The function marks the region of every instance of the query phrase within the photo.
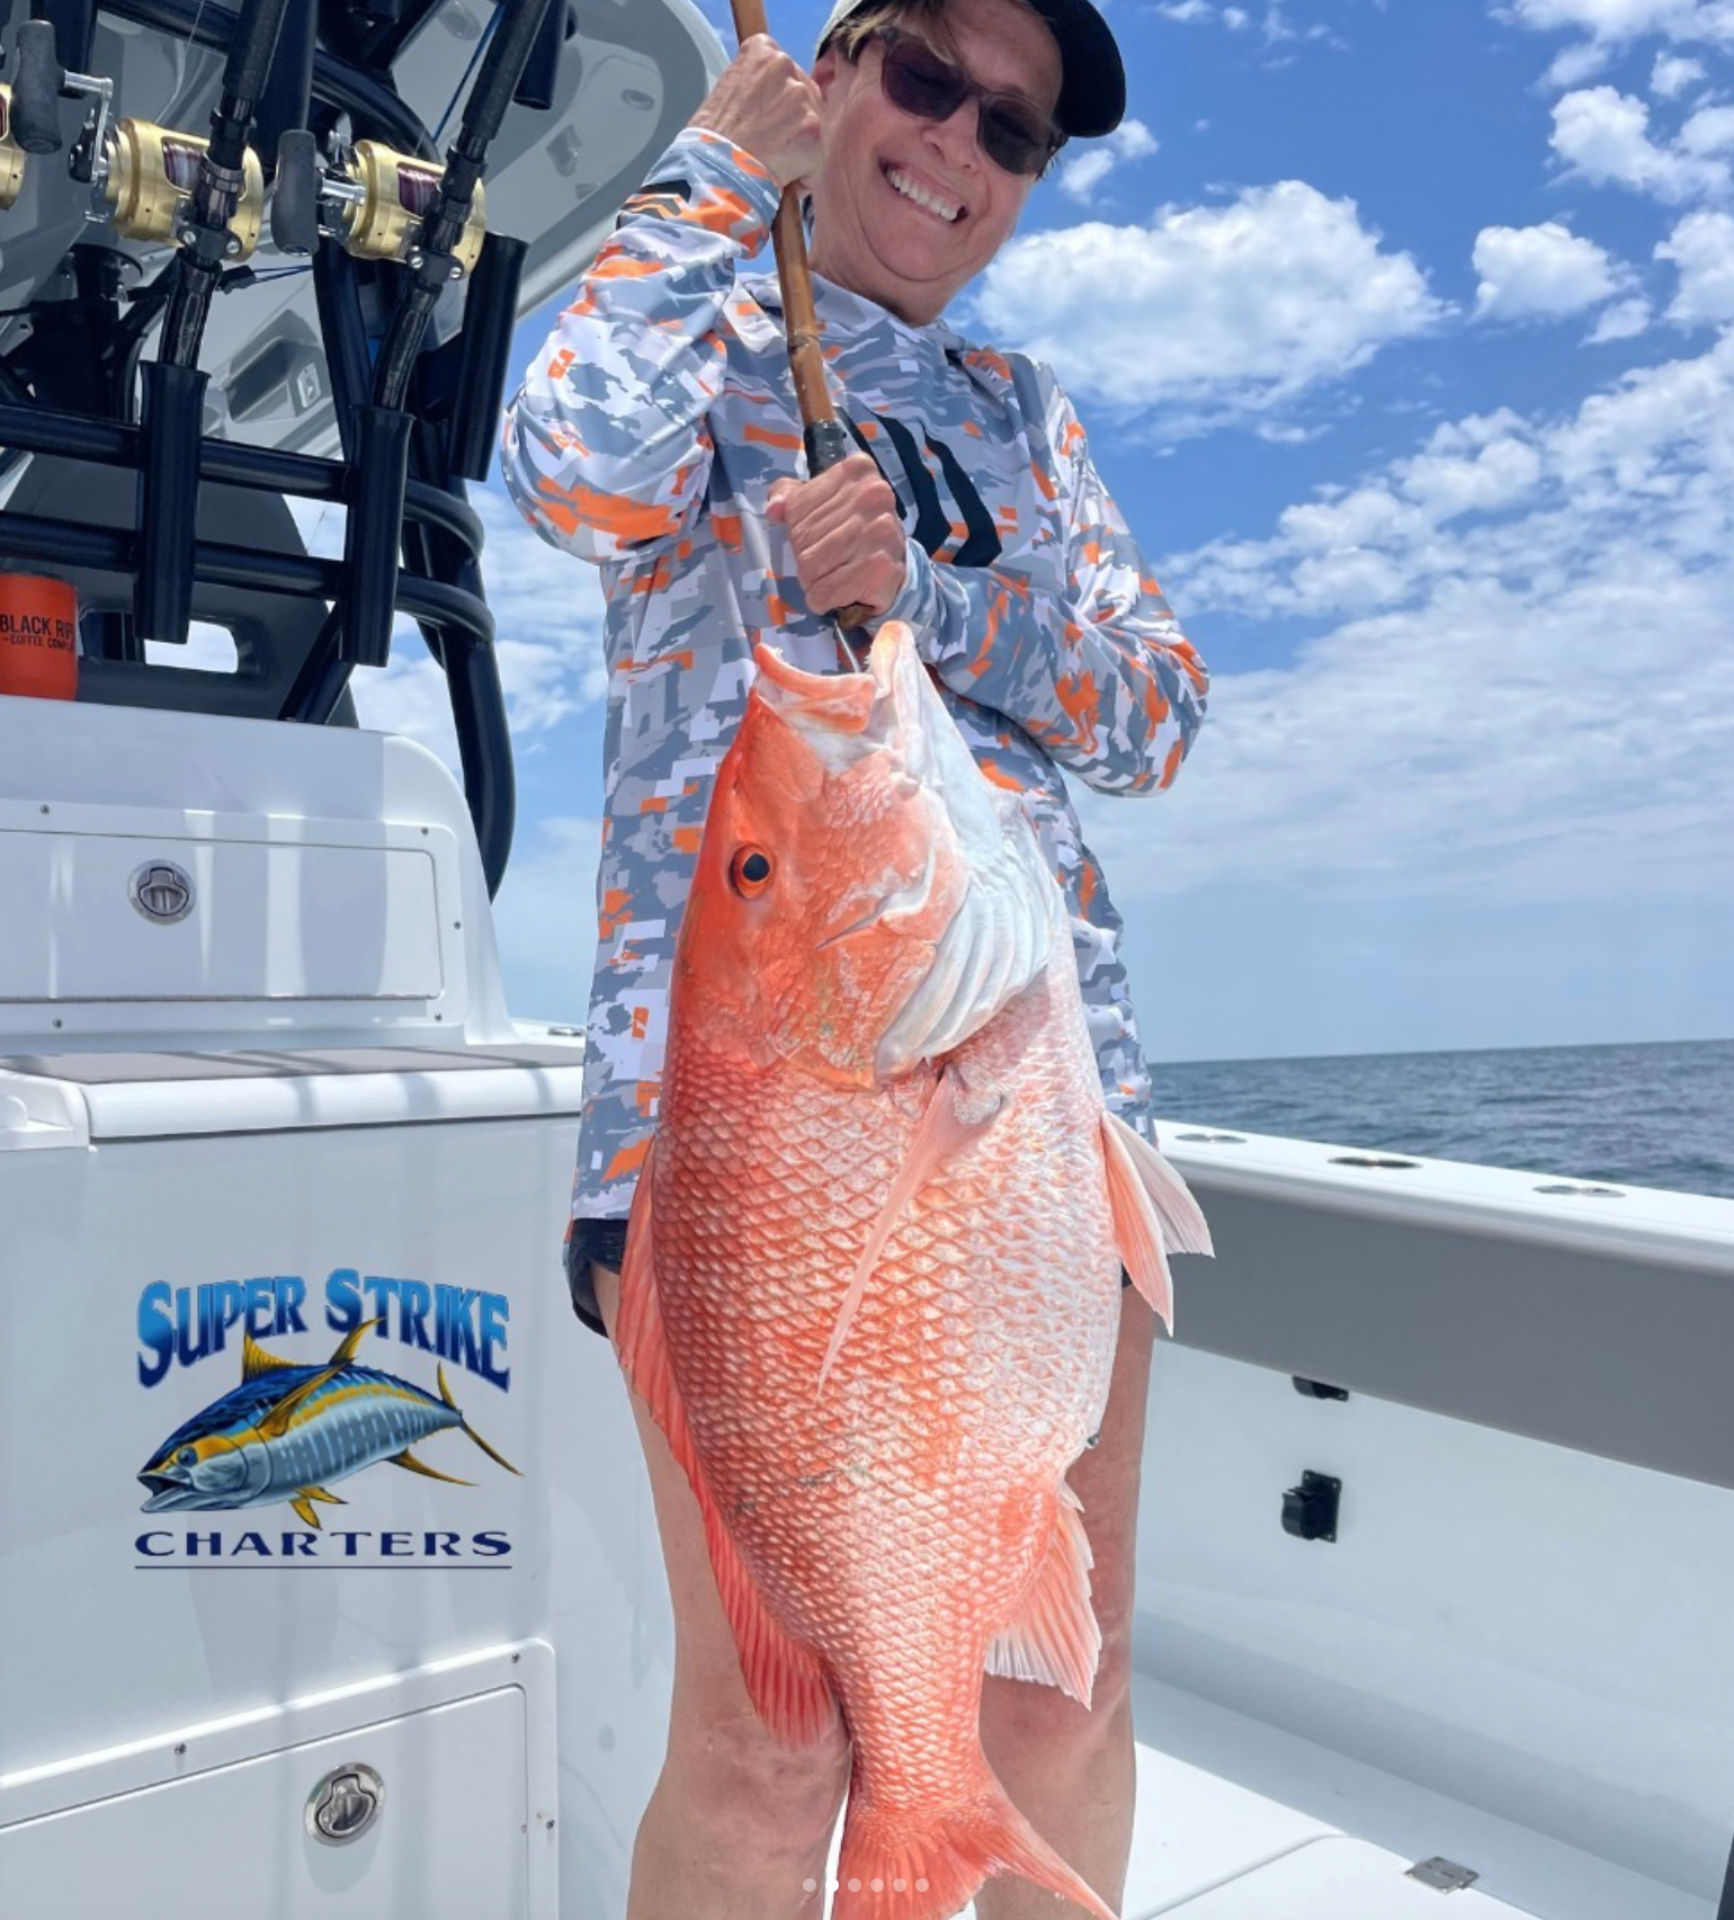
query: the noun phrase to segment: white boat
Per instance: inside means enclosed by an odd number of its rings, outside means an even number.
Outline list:
[[[634,1828],[661,1760],[673,1638],[646,1481],[613,1356],[571,1317],[557,1258],[575,1144],[582,1038],[507,1009],[490,918],[501,839],[476,758],[468,799],[431,755],[401,738],[275,719],[311,635],[253,593],[230,687],[137,659],[120,620],[78,703],[0,697],[0,1913],[8,1919],[279,1920],[620,1920]],[[1173,1119],[1163,1139],[1211,1215],[1219,1258],[1182,1269],[1177,1341],[1160,1349],[1152,1392],[1136,1626],[1140,1815],[1125,1914],[1203,1920],[1730,1920],[1734,1800],[1734,1202],[1235,1134]],[[582,75],[515,152],[528,197],[589,187],[570,232],[526,274],[527,300],[568,276],[721,52],[684,4],[581,9]],[[335,1374],[411,1409],[415,1472],[381,1458],[295,1505],[222,1454],[220,1405],[280,1362],[310,1394]],[[473,50],[476,13],[444,0],[405,53],[403,97],[431,122]],[[256,443],[328,450],[332,423],[296,409],[292,353],[253,426]],[[224,433],[260,350],[235,297],[210,335]],[[62,509],[73,461],[25,464],[0,534]],[[170,57],[163,0],[137,0],[119,52],[154,73]],[[88,606],[124,609],[131,575],[93,564],[77,575]],[[306,321],[302,282],[260,321],[272,351]],[[247,539],[228,489],[207,489],[211,541]],[[221,580],[202,585],[195,612],[230,614]]]

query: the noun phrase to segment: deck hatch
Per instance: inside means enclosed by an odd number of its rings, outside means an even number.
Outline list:
[[[45,815],[0,805],[0,898],[44,902],[44,911],[0,917],[0,1004],[207,1002],[423,1002],[442,999],[450,971],[440,912],[443,864],[453,859],[450,831],[395,823],[163,813],[61,805]]]

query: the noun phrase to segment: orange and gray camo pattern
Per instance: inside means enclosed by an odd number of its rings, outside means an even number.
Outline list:
[[[670,968],[716,768],[744,712],[756,642],[772,640],[795,666],[822,672],[836,664],[832,626],[805,608],[785,533],[765,518],[771,482],[804,470],[774,275],[741,272],[765,243],[779,195],[770,176],[731,142],[689,128],[624,212],[507,410],[501,466],[510,493],[544,539],[600,566],[607,605],[606,809],[598,888],[600,938],[588,1024],[589,1056],[574,1213],[624,1216],[652,1136],[663,1075]],[[1047,853],[1066,890],[1091,1036],[1110,1109],[1148,1133],[1151,1093],[1119,954],[1120,920],[1078,827],[1063,772],[1105,792],[1138,795],[1169,786],[1203,719],[1207,679],[1090,460],[1082,427],[1049,370],[1025,357],[971,345],[942,321],[914,329],[873,303],[819,279],[819,311],[842,414],[897,493],[909,534],[907,583],[889,614],[912,625],[963,735],[990,780],[1029,794]]]

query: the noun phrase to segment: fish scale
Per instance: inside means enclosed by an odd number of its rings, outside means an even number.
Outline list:
[[[657,1136],[633,1206],[617,1331],[624,1364],[691,1479],[750,1694],[780,1739],[811,1740],[840,1709],[854,1755],[834,1920],[943,1920],[993,1872],[1015,1871],[1107,1920],[1108,1910],[1008,1801],[980,1749],[979,1706],[989,1668],[1088,1695],[1101,1638],[1088,1602],[1088,1547],[1064,1475],[1103,1418],[1120,1319],[1122,1257],[1148,1299],[1166,1306],[1165,1244],[1207,1251],[1204,1223],[1165,1162],[1107,1118],[1060,896],[1018,803],[982,780],[919,664],[907,630],[887,622],[860,681],[801,674],[761,648],[761,677],[718,777],[676,962]],[[740,885],[736,857],[761,854]]]

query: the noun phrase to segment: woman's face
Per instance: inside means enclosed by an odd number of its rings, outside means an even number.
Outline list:
[[[813,69],[823,99],[824,155],[811,187],[814,211],[814,270],[918,325],[935,319],[956,292],[988,263],[1014,229],[1034,179],[1004,171],[983,152],[977,140],[978,102],[968,98],[946,122],[932,122],[903,112],[886,97],[880,82],[881,46],[869,42],[853,66],[832,46]],[[985,89],[1027,97],[1044,121],[1052,118],[1062,78],[1058,48],[1042,19],[1013,0],[950,0],[936,20],[912,14],[900,30],[919,35]]]

